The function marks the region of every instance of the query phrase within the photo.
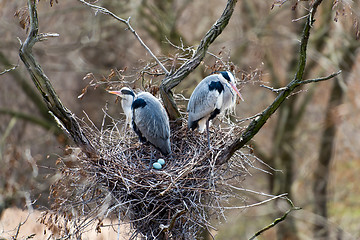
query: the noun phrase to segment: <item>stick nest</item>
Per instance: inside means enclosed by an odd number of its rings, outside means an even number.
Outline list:
[[[83,130],[87,135],[98,152],[98,159],[90,159],[78,149],[73,149],[68,158],[59,159],[60,171],[58,180],[52,185],[51,196],[53,201],[52,210],[46,213],[41,220],[51,229],[56,231],[62,236],[75,237],[79,238],[86,227],[92,224],[96,224],[96,230],[101,232],[102,221],[105,217],[109,217],[115,221],[114,228],[118,225],[130,222],[131,230],[131,239],[139,238],[150,239],[197,239],[202,229],[214,229],[209,219],[213,216],[220,220],[225,218],[225,207],[232,198],[243,198],[234,189],[232,184],[244,180],[247,165],[251,164],[251,149],[237,152],[231,159],[221,166],[215,164],[220,151],[240,134],[241,128],[230,123],[211,127],[211,151],[207,146],[206,133],[202,134],[188,130],[186,122],[183,118],[181,126],[171,123],[171,141],[172,153],[167,157],[163,157],[166,162],[162,170],[149,169],[149,161],[156,151],[153,146],[140,143],[131,129],[125,130],[123,126],[124,122],[113,120],[113,125],[105,129],[98,129],[94,126],[83,123]]]

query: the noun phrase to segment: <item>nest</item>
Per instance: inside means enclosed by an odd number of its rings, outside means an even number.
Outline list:
[[[79,150],[73,149],[72,159],[60,159],[60,177],[52,187],[51,194],[53,201],[52,210],[43,216],[41,221],[51,228],[55,227],[62,236],[73,236],[80,237],[83,230],[90,224],[96,224],[96,230],[101,231],[102,219],[109,216],[114,222],[114,226],[130,222],[131,230],[131,239],[141,238],[148,239],[194,239],[199,237],[200,232],[204,229],[210,230],[214,228],[211,219],[222,219],[226,218],[224,213],[229,200],[243,197],[233,188],[233,184],[242,181],[247,172],[247,167],[253,163],[251,149],[239,151],[228,161],[220,166],[216,164],[220,151],[240,134],[241,128],[230,123],[211,127],[211,150],[208,149],[206,134],[188,130],[186,121],[182,118],[182,125],[171,123],[171,135],[172,153],[167,157],[163,157],[166,162],[162,170],[149,169],[149,160],[158,154],[153,146],[140,143],[137,137],[131,129],[124,129],[123,121],[113,120],[113,125],[104,129],[98,129],[90,124],[83,124],[83,130],[96,148],[98,152],[99,159],[90,159]]]

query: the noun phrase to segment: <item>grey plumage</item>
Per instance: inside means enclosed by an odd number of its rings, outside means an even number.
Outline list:
[[[208,143],[210,147],[210,143],[208,129],[209,121],[216,117],[219,113],[223,113],[225,110],[230,108],[234,106],[236,101],[236,93],[243,100],[241,95],[237,89],[235,85],[235,79],[231,72],[219,72],[219,73],[208,76],[201,81],[196,87],[193,92],[188,103],[187,112],[189,113],[188,118],[188,129],[194,129],[199,128],[200,133],[204,131],[206,126],[208,137]]]
[[[131,119],[132,126],[137,135],[138,135],[141,142],[149,142],[158,149],[165,155],[171,154],[170,138],[170,134],[169,119],[165,110],[159,101],[159,100],[149,93],[145,92],[140,93],[136,95],[128,88],[123,88],[119,91],[109,91],[109,93],[115,94],[121,97],[122,99],[121,103],[124,111],[127,117],[127,119]]]
[[[159,100],[149,93],[145,92],[141,92],[136,98],[132,106],[133,114],[133,124],[138,130],[144,139],[139,136],[142,141],[147,140],[161,151],[165,155],[171,154],[170,137],[170,133],[169,120],[166,112]],[[136,105],[137,101],[141,101],[142,100],[147,104]]]

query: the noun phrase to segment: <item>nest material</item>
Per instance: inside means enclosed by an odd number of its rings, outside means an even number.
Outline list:
[[[124,130],[123,121],[116,121],[113,126],[104,130],[98,130],[93,126],[86,125],[83,129],[98,151],[99,159],[89,159],[82,152],[78,152],[75,162],[63,160],[60,179],[52,186],[53,211],[64,218],[66,223],[62,223],[62,233],[80,235],[83,228],[97,220],[97,231],[102,226],[101,218],[110,217],[117,220],[117,224],[130,223],[132,231],[132,238],[159,239],[163,238],[174,239],[193,239],[199,236],[200,230],[213,228],[209,218],[214,215],[220,219],[225,218],[224,211],[224,205],[228,199],[235,197],[242,198],[232,188],[231,183],[243,180],[246,173],[246,168],[251,154],[238,153],[222,166],[215,165],[219,152],[239,134],[240,128],[232,124],[223,127],[217,126],[211,127],[211,151],[207,146],[206,133],[202,134],[188,130],[186,121],[182,120],[182,126],[171,124],[171,141],[172,153],[167,157],[162,157],[167,162],[161,170],[149,169],[149,161],[157,152],[153,146],[140,143],[131,129]],[[59,225],[48,213],[42,220],[50,225]]]

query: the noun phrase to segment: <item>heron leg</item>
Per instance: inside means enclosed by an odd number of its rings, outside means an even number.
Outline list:
[[[152,165],[154,162],[154,153],[152,149],[151,152],[151,153],[149,161],[149,165],[148,170],[152,169]]]
[[[209,118],[206,122],[206,126],[207,136],[208,144],[208,148],[211,149],[210,143],[210,139],[209,126],[209,120],[210,122]]]
[[[148,159],[140,159],[143,161],[149,161],[149,164],[147,169],[145,170],[150,170],[152,169],[152,165],[155,161],[154,156],[154,152],[152,149],[150,153],[150,158]]]
[[[151,153],[151,154],[149,162],[149,168],[148,168],[149,170],[152,169],[154,161],[155,162],[156,162],[160,155],[158,151],[156,150],[155,149],[155,153],[154,155],[154,151],[152,148]]]

